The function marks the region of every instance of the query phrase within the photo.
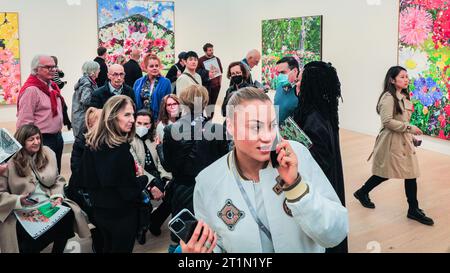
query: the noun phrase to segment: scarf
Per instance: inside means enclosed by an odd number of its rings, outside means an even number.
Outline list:
[[[17,110],[19,109],[19,105],[20,99],[23,94],[28,87],[32,87],[32,86],[36,87],[41,91],[45,93],[46,95],[50,97],[51,104],[51,108],[53,116],[54,117],[58,114],[57,107],[57,98],[60,97],[63,108],[66,106],[65,103],[64,99],[61,95],[61,92],[59,88],[55,82],[51,81],[50,80],[50,84],[53,90],[50,90],[49,86],[34,75],[30,75],[20,90],[18,97],[17,106]]]

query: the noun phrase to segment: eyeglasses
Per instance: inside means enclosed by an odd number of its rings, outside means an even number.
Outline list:
[[[44,68],[50,70],[57,69],[57,66],[43,65],[39,65],[39,67]]]
[[[172,103],[165,105],[168,107],[172,107],[180,105],[177,103]]]
[[[114,73],[109,75],[111,75],[111,76],[116,78],[119,77],[125,77],[125,73]]]

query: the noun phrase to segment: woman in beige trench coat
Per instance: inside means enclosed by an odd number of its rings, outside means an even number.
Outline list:
[[[409,81],[406,69],[399,66],[394,66],[389,69],[385,78],[383,91],[379,99],[376,110],[381,119],[382,127],[376,139],[372,156],[373,156],[372,175],[362,187],[353,194],[361,203],[365,208],[375,208],[375,204],[369,199],[369,192],[383,182],[391,178],[405,179],[405,190],[409,207],[407,217],[426,225],[433,225],[434,223],[432,219],[426,216],[424,212],[419,208],[417,197],[417,182],[416,180],[419,175],[419,168],[412,135],[421,135],[422,131],[416,126],[409,124],[410,118],[413,111],[413,106],[409,99],[408,87]]]
[[[39,252],[53,241],[53,253],[62,253],[68,239],[74,236],[74,231],[82,238],[90,236],[88,224],[78,205],[70,200],[64,198],[63,191],[65,180],[58,173],[55,153],[47,147],[42,145],[40,131],[35,125],[22,125],[14,135],[23,148],[7,163],[7,169],[0,176],[0,253],[21,252]],[[14,209],[26,209],[33,210],[49,201],[53,206],[60,204],[70,207],[70,211],[53,226],[34,240],[17,220],[14,213]]]

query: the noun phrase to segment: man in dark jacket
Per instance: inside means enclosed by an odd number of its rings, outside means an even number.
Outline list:
[[[97,52],[98,56],[93,60],[98,63],[99,63],[100,67],[100,71],[98,76],[96,80],[97,86],[101,87],[105,84],[107,80],[108,68],[105,61],[107,54],[107,49],[104,47],[100,47],[97,50]]]
[[[176,87],[175,89],[177,79],[184,71],[186,63],[186,52],[180,52],[178,56],[178,62],[171,67],[168,71],[166,75],[166,78],[170,80],[172,84],[172,93],[176,95]]]
[[[166,75],[166,78],[169,79],[172,83],[177,81],[178,76],[182,74],[185,68],[186,62],[186,56],[185,58],[186,52],[180,52],[178,56],[179,59],[177,63],[172,66],[168,71]]]
[[[126,63],[124,64],[125,78],[125,84],[131,87],[133,87],[136,80],[142,77],[142,70],[139,64],[140,55],[140,51],[137,49],[133,49],[130,55],[130,60]]]
[[[125,72],[123,66],[116,64],[110,66],[108,74],[109,80],[105,85],[94,91],[92,95],[90,104],[89,106],[97,108],[102,109],[107,100],[111,97],[115,95],[125,95],[130,97],[135,102],[135,98],[133,89],[124,83]]]

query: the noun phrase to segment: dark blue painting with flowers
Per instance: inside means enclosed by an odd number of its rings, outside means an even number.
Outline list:
[[[410,90],[411,100],[414,105],[414,111],[410,122],[419,127],[425,134],[443,139],[450,139],[450,33],[450,0],[400,0],[399,37],[399,63],[406,68],[411,79]]]
[[[99,45],[108,48],[108,55],[107,59],[108,63],[120,63],[120,60],[124,61],[125,57],[135,48],[140,49],[143,54],[152,53],[156,54],[161,60],[164,68],[167,69],[175,62],[174,49],[174,2],[168,1],[163,2],[151,1],[117,0],[98,0],[97,4],[98,20],[98,33]]]

